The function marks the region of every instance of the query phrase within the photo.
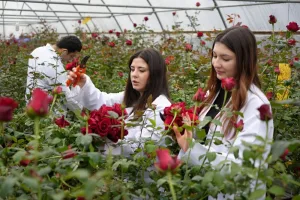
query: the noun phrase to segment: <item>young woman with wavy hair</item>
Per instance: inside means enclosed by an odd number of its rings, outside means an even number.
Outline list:
[[[199,115],[199,119],[203,120],[207,115],[222,122],[222,127],[212,123],[205,126],[204,128],[207,134],[207,144],[197,143],[190,149],[188,139],[193,137],[192,132],[187,130],[181,135],[176,126],[174,128],[178,144],[182,148],[178,156],[182,159],[188,159],[189,164],[196,165],[203,164],[207,159],[200,155],[205,155],[207,151],[212,152],[216,152],[216,159],[210,163],[215,166],[225,159],[238,163],[242,163],[243,152],[246,147],[242,141],[254,144],[259,144],[263,143],[255,136],[260,136],[268,140],[272,140],[273,136],[273,120],[264,121],[260,119],[258,108],[265,104],[270,105],[269,101],[260,89],[261,86],[258,75],[257,56],[257,46],[255,37],[249,29],[244,27],[233,27],[227,29],[216,36],[212,47],[211,72],[206,89],[207,95],[204,108]],[[233,77],[236,83],[234,90],[229,92],[225,101],[225,92],[221,85],[221,80],[227,78]],[[235,115],[227,117],[225,112],[222,112],[213,105],[217,105],[220,109],[223,104],[232,111],[238,111],[243,113],[243,117]],[[239,149],[239,158],[237,158],[229,151],[232,145]],[[243,120],[241,132],[237,132],[233,124],[241,121]],[[270,146],[267,145],[263,156],[266,157],[270,150]],[[218,139],[222,144],[215,143]],[[213,134],[218,131],[222,134]]]
[[[161,137],[160,131],[155,130],[154,131],[148,118],[155,121],[157,127],[161,127],[161,130],[164,130],[164,124],[158,113],[163,112],[164,108],[171,105],[169,98],[169,92],[166,74],[167,70],[163,57],[156,49],[149,48],[137,51],[129,60],[128,65],[129,74],[125,91],[117,93],[105,93],[96,88],[89,77],[83,74],[78,84],[81,87],[78,98],[80,103],[87,109],[92,110],[99,109],[104,104],[111,107],[114,103],[124,104],[129,115],[126,121],[132,120],[134,117],[135,111],[142,111],[142,122],[146,122],[142,126],[139,122],[137,126],[125,128],[128,130],[128,135],[124,136],[128,143],[123,145],[123,151],[124,155],[128,156],[133,153],[136,148],[145,141],[150,139],[156,141],[158,141]],[[112,154],[117,155],[121,154],[121,148],[117,145],[113,145],[116,147],[112,149]],[[152,105],[155,105],[155,111],[147,107],[147,102],[150,96],[152,99]],[[76,77],[76,74],[70,71],[68,78],[73,81]],[[105,148],[106,151],[112,145],[108,144]],[[135,122],[130,121],[131,124]]]

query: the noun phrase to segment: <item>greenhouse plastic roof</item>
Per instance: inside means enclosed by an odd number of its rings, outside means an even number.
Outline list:
[[[300,1],[290,0],[282,1],[278,0],[268,1],[261,0],[253,1],[238,1],[232,0],[230,1],[218,0],[121,0],[9,0],[0,2],[0,33],[7,36],[11,33],[17,35],[21,33],[35,32],[44,20],[61,34],[73,34],[76,26],[80,26],[90,32],[100,31],[101,32],[107,32],[111,30],[122,32],[126,29],[129,30],[134,30],[133,24],[144,24],[155,32],[172,31],[172,26],[176,24],[180,26],[185,32],[206,31],[211,31],[215,29],[223,29],[233,25],[229,23],[228,15],[235,14],[241,17],[235,19],[235,23],[241,22],[252,30],[258,33],[272,30],[272,25],[268,22],[270,14],[276,16],[277,20],[275,27],[275,31],[286,30],[286,26],[291,20],[300,23]],[[85,20],[89,22],[79,24],[78,20],[84,21]],[[149,20],[146,22],[143,18],[147,16]],[[201,5],[199,7],[195,6],[198,1]],[[176,12],[175,17],[172,12]]]

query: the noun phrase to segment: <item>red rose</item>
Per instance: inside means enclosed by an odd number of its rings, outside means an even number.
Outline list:
[[[78,23],[81,24],[81,20],[78,20]]]
[[[266,64],[269,66],[273,65],[272,64],[272,61],[273,60],[269,59]]]
[[[224,90],[229,91],[231,91],[235,86],[235,81],[233,77],[229,77],[231,78],[223,78],[221,81],[221,86]]]
[[[299,58],[297,57],[294,58],[295,61],[299,61]]]
[[[98,114],[102,117],[110,117],[110,113],[109,115],[108,111],[113,111],[113,108],[109,106],[106,106],[105,104],[101,106],[98,113],[96,114]]]
[[[201,5],[200,2],[197,2],[196,5],[196,7],[199,7]]]
[[[115,43],[113,42],[108,42],[108,46],[113,47],[115,47]]]
[[[193,46],[191,44],[187,43],[186,45],[185,43],[185,49],[187,52],[192,51]]]
[[[132,45],[132,41],[130,40],[126,40],[126,45],[131,46]]]
[[[3,122],[7,122],[12,120],[13,113],[14,109],[18,107],[18,103],[13,99],[8,97],[0,97],[0,121]]]
[[[288,41],[288,45],[293,46],[297,45],[296,44],[296,40],[294,39],[289,39]]]
[[[80,127],[80,131],[84,136],[86,133],[86,127],[82,127],[81,129]],[[88,133],[93,133],[92,129],[89,127],[88,128]]]
[[[120,37],[121,32],[120,34],[120,32],[116,32],[116,36],[119,37]]]
[[[197,121],[199,120],[198,116],[193,114],[193,112],[188,112],[181,114],[184,116],[188,115],[190,119],[190,120],[194,122],[192,125],[196,125],[198,122]],[[190,111],[189,109],[188,111]]]
[[[165,172],[169,170],[172,172],[176,172],[176,170],[181,164],[181,162],[178,158],[177,160],[177,156],[171,156],[169,150],[167,149],[159,149],[155,152],[157,153],[158,162],[157,162],[154,164],[157,169],[162,172]]]
[[[122,115],[122,108],[121,104],[119,104],[115,103],[112,107],[112,110],[118,114],[120,118]],[[124,116],[128,114],[127,113],[125,109],[124,108],[123,113]]]
[[[242,27],[247,28],[249,27],[246,25],[242,25]]]
[[[145,18],[144,16],[144,20],[147,21],[150,19],[146,16]]]
[[[193,97],[193,101],[202,102],[205,100],[206,92],[202,90],[204,89],[200,88],[199,88]]]
[[[91,34],[92,38],[97,38],[98,37],[98,33],[93,33]]]
[[[78,65],[78,58],[74,58],[74,60],[70,63],[66,64],[66,68],[65,66],[66,70],[71,70]]]
[[[277,21],[276,17],[274,15],[270,15],[269,18],[269,23],[271,24],[275,24]]]
[[[299,27],[297,23],[295,22],[290,22],[286,27],[289,31],[293,32],[297,32],[299,29]]]
[[[70,123],[64,119],[64,114],[61,118],[57,118],[54,120],[56,125],[57,125],[61,128],[62,128],[66,127],[70,125]]]
[[[242,131],[244,127],[244,123],[242,119],[240,119],[237,123],[233,123],[233,125],[236,129],[238,131]]]
[[[24,159],[22,159],[19,164],[22,166],[26,167],[26,166],[30,164],[31,160],[26,158]]]
[[[266,96],[268,100],[271,100],[273,97],[273,92],[270,91],[266,93]]]
[[[196,113],[195,114],[198,116],[200,113],[203,107],[199,107],[199,105],[196,109]],[[194,112],[195,106],[191,107],[191,108],[187,110],[187,112],[194,113]]]
[[[258,108],[258,110],[260,114],[260,119],[264,121],[268,121],[268,120],[272,119],[272,115],[270,105],[266,104],[264,104]]]
[[[67,159],[75,157],[77,154],[73,149],[69,149],[65,151],[62,153],[62,155],[63,159]]]
[[[28,116],[32,118],[37,116],[39,117],[43,117],[47,115],[49,111],[49,105],[53,99],[48,96],[48,94],[41,89],[39,88],[37,88],[33,90],[32,94],[32,98],[28,104],[27,107],[27,112]]]
[[[206,42],[202,40],[201,39],[200,44],[201,46],[205,46],[206,44]]]
[[[85,197],[83,197],[79,196],[79,198],[78,196],[76,200],[86,200]]]
[[[55,94],[57,94],[58,95],[62,93],[62,87],[61,86],[57,86],[53,89],[52,93]]]
[[[170,65],[170,63],[171,63],[169,59],[165,59],[165,63],[166,65]]]
[[[172,12],[172,15],[175,16],[176,14],[176,12]]]
[[[113,30],[109,30],[109,34],[112,34],[113,32]]]
[[[133,26],[136,27],[138,25],[135,23],[133,23]]]
[[[280,74],[280,68],[278,66],[274,68],[274,72],[277,74]]]
[[[203,36],[203,32],[198,31],[197,33],[197,37],[201,38]]]
[[[165,107],[164,112],[165,115],[174,115],[175,113],[180,114],[183,112],[185,112],[185,102],[177,102],[179,103],[175,103],[168,107]]]
[[[118,75],[121,79],[124,75],[123,74],[123,72],[118,72]]]
[[[285,148],[285,150],[281,156],[280,157],[284,162],[286,159],[286,157],[289,153],[288,147],[286,150]]]
[[[98,121],[98,130],[97,134],[101,136],[102,137],[108,136],[107,135],[111,127],[111,119],[107,118],[103,118],[99,123]]]

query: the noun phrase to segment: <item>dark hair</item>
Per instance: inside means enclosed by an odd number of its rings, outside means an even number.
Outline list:
[[[256,40],[254,35],[248,28],[244,27],[231,27],[217,35],[213,44],[212,49],[214,49],[215,44],[218,42],[223,44],[233,52],[236,56],[236,69],[237,71],[235,79],[236,83],[236,90],[233,90],[231,96],[232,98],[230,107],[235,111],[239,111],[245,104],[247,96],[247,92],[253,82],[260,89],[261,85],[258,75],[257,58],[257,45]],[[215,69],[212,64],[210,76],[206,90],[207,88],[210,92],[206,101],[210,103],[212,102],[221,87],[221,81],[217,77]],[[232,128],[232,123],[228,123],[224,133],[226,137]],[[234,116],[228,120],[236,122],[238,116]],[[213,51],[212,56],[213,58]]]
[[[62,38],[56,43],[56,46],[60,48],[64,48],[68,50],[68,53],[79,52],[80,52],[82,48],[82,44],[80,40],[75,36],[66,36]]]
[[[125,91],[124,104],[128,107],[133,107],[133,112],[137,110],[145,110],[147,101],[147,100],[151,94],[154,101],[159,95],[164,95],[169,99],[169,93],[168,84],[167,80],[166,73],[167,72],[165,62],[162,56],[158,51],[151,48],[147,48],[139,51],[134,54],[130,59],[128,65],[130,71],[131,69],[131,64],[135,58],[141,58],[148,64],[149,70],[149,79],[144,92],[141,97],[139,92],[132,88],[131,78],[130,74],[129,74]]]

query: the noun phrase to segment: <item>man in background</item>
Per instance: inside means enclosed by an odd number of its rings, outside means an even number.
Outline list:
[[[57,86],[61,86],[66,100],[65,105],[67,108],[73,111],[81,109],[81,105],[77,102],[75,97],[79,88],[75,88],[71,91],[66,85],[67,73],[64,67],[63,62],[67,63],[73,60],[82,49],[82,44],[80,40],[75,36],[67,36],[60,39],[57,43],[52,45],[48,44],[44,46],[36,48],[31,54],[33,58],[30,58],[28,64],[27,82],[26,93],[26,98],[27,102],[30,99],[31,93],[34,88],[40,88],[47,91],[51,91]]]

